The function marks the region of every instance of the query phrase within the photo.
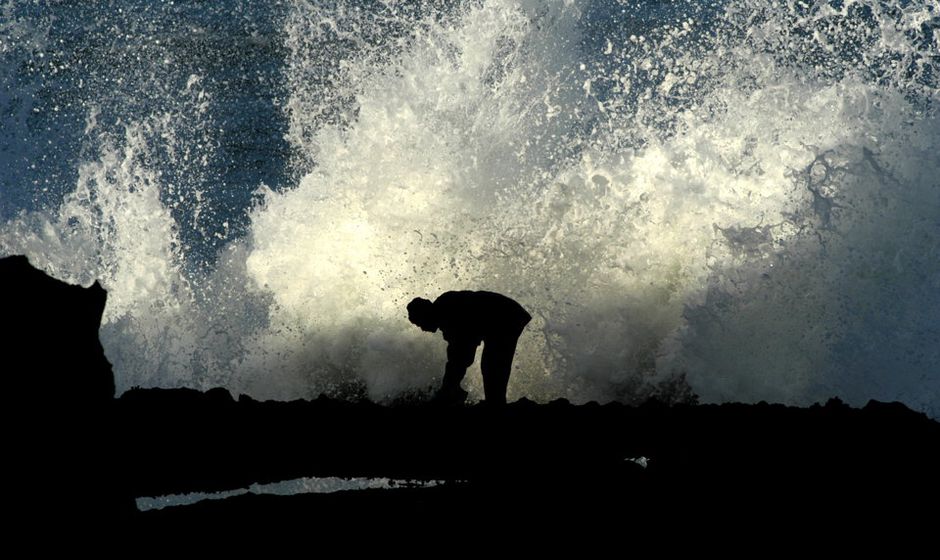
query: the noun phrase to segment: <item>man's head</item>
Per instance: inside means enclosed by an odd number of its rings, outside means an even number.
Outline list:
[[[425,331],[430,332],[436,332],[438,328],[438,324],[436,314],[432,302],[426,299],[418,297],[412,300],[407,307],[410,321]]]

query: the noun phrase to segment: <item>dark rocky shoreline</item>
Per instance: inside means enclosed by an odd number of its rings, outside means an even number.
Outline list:
[[[911,527],[936,523],[940,491],[940,424],[898,403],[873,402],[855,409],[836,400],[806,408],[767,404],[665,405],[653,402],[640,406],[518,402],[496,409],[481,405],[446,408],[417,403],[392,406],[331,400],[260,402],[219,389],[203,393],[186,389],[135,389],[114,400],[112,374],[96,336],[105,297],[100,287],[84,289],[60,283],[31,268],[24,257],[0,259],[0,288],[6,300],[2,334],[4,371],[15,380],[6,408],[7,476],[12,483],[7,503],[16,531],[81,529],[87,538],[110,539],[117,526],[132,534],[239,525],[314,526],[325,532],[376,527],[407,532],[411,526],[450,531],[486,519],[488,524],[630,528],[638,539],[651,527],[782,527],[794,524],[852,524],[857,528],[889,521]],[[135,497],[222,491],[301,477],[376,477],[447,482],[431,488],[403,488],[289,496],[249,495],[139,513]]]
[[[127,454],[133,465],[132,495],[149,496],[197,491],[219,491],[306,476],[371,477],[452,481],[437,488],[344,492],[343,496],[243,497],[140,514],[140,520],[170,521],[210,516],[295,515],[335,517],[359,512],[361,507],[410,511],[410,515],[471,517],[491,504],[521,508],[527,517],[607,518],[607,503],[630,504],[630,511],[662,514],[718,504],[774,519],[819,500],[847,516],[860,507],[896,508],[940,497],[940,425],[900,404],[872,402],[860,410],[835,401],[807,408],[739,404],[679,406],[570,405],[562,400],[543,405],[521,400],[497,411],[481,405],[448,409],[417,405],[392,407],[320,399],[312,402],[257,402],[244,397],[236,401],[223,392],[202,394],[186,390],[143,390],[126,393],[118,402],[118,414],[134,433]],[[645,468],[633,460],[646,457]]]

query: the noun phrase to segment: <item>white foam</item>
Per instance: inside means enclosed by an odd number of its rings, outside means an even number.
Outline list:
[[[676,21],[650,29],[612,29],[602,38],[587,20],[593,4],[486,1],[445,12],[413,13],[394,3],[373,13],[297,2],[286,21],[289,136],[305,174],[285,192],[261,187],[247,237],[230,243],[209,273],[187,271],[178,228],[167,200],[169,185],[147,156],[197,112],[143,117],[81,166],[77,188],[60,207],[17,217],[0,232],[2,253],[24,252],[59,277],[85,283],[99,277],[110,293],[102,335],[122,390],[134,385],[224,386],[265,399],[364,393],[378,401],[435,384],[443,366],[444,342],[409,325],[403,307],[414,296],[432,297],[448,289],[490,289],[518,299],[534,316],[517,353],[509,398],[637,401],[655,393],[682,374],[704,401],[765,400],[804,404],[836,394],[851,402],[898,399],[938,417],[937,344],[940,283],[937,86],[935,5],[869,0],[808,8],[763,0],[741,0],[714,16],[676,13]],[[477,372],[467,376],[472,396],[482,396]],[[198,97],[198,79],[179,95]]]

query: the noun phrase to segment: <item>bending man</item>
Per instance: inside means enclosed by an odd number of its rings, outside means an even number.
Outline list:
[[[520,304],[505,296],[496,293],[483,291],[451,291],[443,294],[433,302],[422,298],[416,298],[407,305],[410,321],[424,330],[432,333],[440,329],[444,338],[448,342],[446,367],[442,386],[434,400],[445,402],[463,402],[467,394],[460,385],[468,367],[473,363],[477,347],[484,343],[481,366],[486,402],[492,404],[505,404],[507,387],[514,355],[518,339],[531,317]]]

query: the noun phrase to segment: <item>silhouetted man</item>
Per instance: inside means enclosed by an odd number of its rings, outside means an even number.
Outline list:
[[[468,393],[459,386],[468,367],[473,363],[477,346],[484,342],[481,367],[486,402],[492,404],[505,404],[507,387],[513,358],[518,339],[531,317],[520,304],[505,296],[496,293],[483,291],[451,291],[443,294],[433,302],[422,298],[416,298],[407,305],[410,321],[427,332],[436,332],[439,328],[448,344],[446,368],[442,385],[435,398],[438,402],[462,402]]]

